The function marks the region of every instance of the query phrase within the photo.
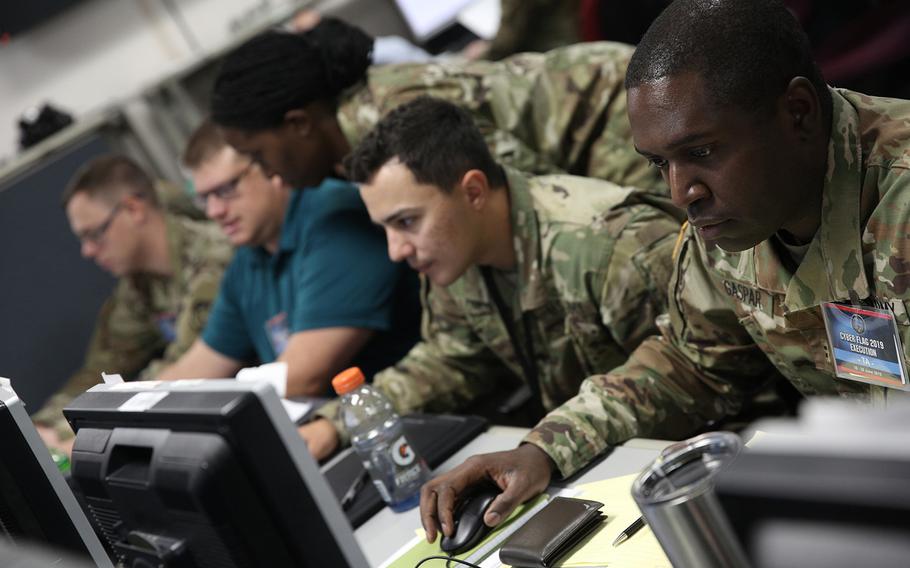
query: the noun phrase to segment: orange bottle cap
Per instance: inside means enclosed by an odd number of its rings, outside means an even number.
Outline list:
[[[332,385],[337,394],[342,395],[352,391],[362,385],[366,380],[364,375],[359,367],[351,367],[337,374],[332,380]]]

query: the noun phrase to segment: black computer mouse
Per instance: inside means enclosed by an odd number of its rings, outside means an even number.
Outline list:
[[[476,489],[459,504],[454,514],[455,529],[451,537],[442,537],[440,544],[441,549],[450,554],[457,554],[471,548],[481,541],[492,529],[484,523],[483,517],[488,507],[500,492],[499,488],[491,485],[485,485]]]

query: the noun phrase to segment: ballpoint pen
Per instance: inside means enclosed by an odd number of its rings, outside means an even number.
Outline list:
[[[632,524],[619,534],[613,542],[613,547],[617,546],[638,532],[646,523],[642,515],[632,523]]]
[[[351,485],[341,498],[340,503],[343,510],[345,510],[352,504],[358,493],[363,486],[369,476],[368,470],[362,470],[353,481]]]

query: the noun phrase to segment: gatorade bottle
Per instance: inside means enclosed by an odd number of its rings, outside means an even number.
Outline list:
[[[68,455],[64,452],[55,448],[49,448],[50,455],[61,473],[66,473],[70,471],[71,467],[71,463]]]
[[[341,418],[351,437],[352,445],[372,479],[375,486],[384,500],[394,511],[401,512],[412,508],[418,504],[420,487],[429,477],[429,471],[423,459],[418,456],[405,437],[401,421],[389,402],[381,393],[365,383],[364,375],[358,367],[352,367],[338,374],[332,381],[333,388],[341,397]]]

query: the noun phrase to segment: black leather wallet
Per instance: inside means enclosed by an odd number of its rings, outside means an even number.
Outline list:
[[[499,557],[502,563],[518,568],[549,568],[585,536],[602,523],[605,516],[599,511],[604,505],[599,502],[573,498],[555,497],[551,501],[505,541],[500,550]]]

